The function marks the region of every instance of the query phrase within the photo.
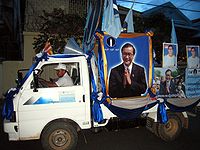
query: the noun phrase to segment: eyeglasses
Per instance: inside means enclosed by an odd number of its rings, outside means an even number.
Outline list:
[[[133,53],[127,53],[123,52],[122,55],[124,56],[128,56],[129,57],[133,56]]]

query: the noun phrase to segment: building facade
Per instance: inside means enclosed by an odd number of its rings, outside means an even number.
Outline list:
[[[51,12],[54,8],[59,8],[63,9],[66,14],[78,14],[82,17],[86,16],[87,4],[87,0],[19,0],[0,0],[0,12],[4,11],[6,9],[1,9],[5,4],[9,3],[8,5],[9,7],[12,3],[15,9],[16,7],[18,12],[21,17],[19,19],[21,20],[20,25],[20,33],[23,37],[22,42],[23,42],[22,47],[18,53],[20,53],[21,58],[19,59],[12,59],[12,62],[10,59],[2,58],[0,61],[0,98],[2,98],[4,93],[10,88],[16,86],[15,80],[17,77],[17,70],[24,68],[30,68],[33,62],[33,60],[35,56],[35,52],[33,48],[34,37],[37,37],[39,29],[40,28],[42,24],[41,20],[39,16],[43,15],[43,9],[47,12]],[[10,48],[6,49],[6,53],[11,54],[9,53],[13,53],[12,52]],[[0,14],[0,26],[1,28],[2,18],[1,13]],[[16,2],[21,2],[21,4],[16,4]],[[21,7],[22,8],[18,7],[15,5],[20,5]],[[16,33],[16,30],[11,32]],[[3,37],[1,36],[0,36],[1,39]],[[6,3],[3,2],[6,1]],[[0,50],[1,52],[1,47]]]

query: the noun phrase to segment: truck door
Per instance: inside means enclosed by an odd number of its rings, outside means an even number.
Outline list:
[[[39,83],[39,87],[34,90],[33,81],[33,77],[29,82],[22,93],[19,108],[19,130],[21,138],[35,138],[33,135],[38,136],[41,131],[46,124],[51,121],[60,118],[65,118],[70,119],[74,121],[81,126],[88,124],[89,120],[86,120],[90,117],[86,117],[86,111],[85,94],[85,90],[83,84],[83,80],[82,76],[80,72],[80,66],[81,62],[72,62],[68,63],[64,63],[67,67],[67,73],[70,78],[72,78],[73,84],[74,85],[62,87],[50,87],[43,85]],[[52,80],[53,82],[57,80],[56,72],[54,69],[59,63],[54,63],[52,64],[46,64],[42,65],[41,70],[39,74],[39,77],[45,80]]]

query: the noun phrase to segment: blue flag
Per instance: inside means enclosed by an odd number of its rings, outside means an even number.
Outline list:
[[[133,14],[132,10],[133,4],[129,11],[125,19],[125,21],[127,24],[127,31],[128,33],[131,32],[133,33],[134,31],[133,18]]]
[[[87,15],[85,27],[86,30],[88,27],[89,22],[92,12],[92,6],[91,1],[88,1]]]
[[[121,23],[119,15],[118,8],[116,2],[116,0],[105,0],[104,3],[104,10],[102,24],[102,31],[108,32],[107,33],[115,38],[117,38],[121,32],[122,26],[121,28]]]
[[[101,1],[96,1],[96,3],[92,3],[92,0],[88,0],[88,2],[87,6],[88,4],[87,13],[88,11],[86,23],[84,30],[83,44],[83,48],[86,53],[87,51],[92,49],[94,46],[93,47],[94,41],[94,37],[95,39],[94,35],[98,26],[100,17],[101,15]]]
[[[171,37],[171,43],[177,43],[176,31],[175,30],[174,23],[173,19],[171,20],[172,24]]]

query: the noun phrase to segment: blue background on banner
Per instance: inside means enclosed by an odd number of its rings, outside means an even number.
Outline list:
[[[199,56],[199,51],[198,47],[192,46],[188,46],[187,49],[193,47],[195,48],[195,53],[198,58]],[[189,58],[191,55],[191,51],[187,51],[188,55]]]
[[[129,42],[133,44],[136,49],[136,52],[134,62],[135,63],[145,68],[146,76],[147,80],[146,78],[147,84],[148,82],[149,76],[148,78],[149,72],[149,37],[147,36],[141,36],[134,38],[119,38],[115,39],[116,41],[112,43],[116,43],[111,48],[107,42],[107,39],[111,37],[107,35],[105,35],[104,40],[104,46],[106,54],[107,59],[108,71],[108,76],[109,74],[111,69],[116,66],[122,63],[121,54],[121,48],[125,43]]]
[[[189,98],[193,97],[197,97],[200,96],[200,69],[186,69],[185,81],[186,87],[186,96]]]
[[[177,55],[177,46],[172,44],[171,42],[171,44],[167,43],[163,45],[165,46],[168,45],[166,46],[171,45],[172,45],[173,49],[173,53],[176,57]],[[164,47],[164,55],[167,55],[168,53],[168,48],[166,48]]]

